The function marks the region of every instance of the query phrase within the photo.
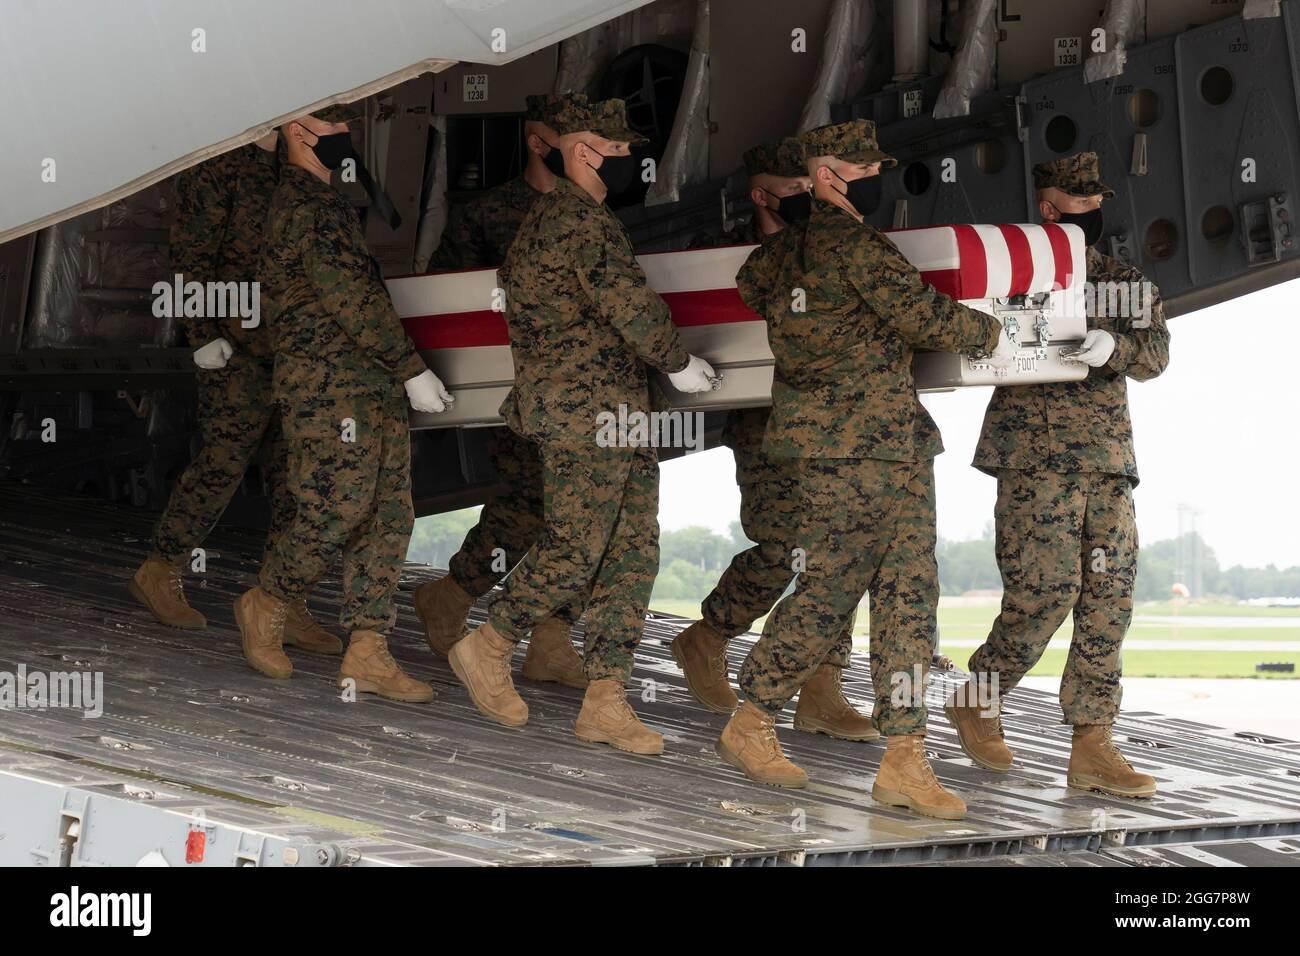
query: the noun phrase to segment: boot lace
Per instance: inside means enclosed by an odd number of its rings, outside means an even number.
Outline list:
[[[1133,768],[1113,740],[1111,731],[1108,727],[1103,733],[1101,749],[1108,763],[1121,769],[1132,772]]]
[[[387,645],[386,641],[381,640],[376,645],[374,649],[374,655],[380,662],[388,668],[394,670],[400,670]]]
[[[169,568],[167,578],[169,590],[173,597],[183,602],[184,598],[182,574],[181,570],[177,568]]]

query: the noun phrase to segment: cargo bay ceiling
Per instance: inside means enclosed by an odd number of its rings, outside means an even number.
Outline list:
[[[3,104],[3,145],[0,155],[0,242],[95,208],[150,185],[190,165],[261,136],[278,123],[312,109],[365,96],[421,73],[439,71],[459,61],[501,65],[646,4],[649,0],[333,0],[60,0],[4,0],[0,38],[0,100]]]

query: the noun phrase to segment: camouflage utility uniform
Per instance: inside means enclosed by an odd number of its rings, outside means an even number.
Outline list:
[[[453,205],[439,244],[431,263],[431,268],[436,271],[497,267],[501,264],[520,225],[540,194],[520,175],[464,202]]]
[[[491,590],[523,557],[541,533],[543,512],[543,473],[539,446],[519,433],[512,394],[501,407],[508,425],[492,429],[488,442],[488,456],[505,491],[485,503],[475,526],[471,528],[448,564],[449,575],[465,593],[476,599]],[[466,269],[500,267],[524,219],[542,193],[531,187],[522,175],[454,208],[434,259],[436,269]],[[526,120],[548,123],[557,109],[576,97],[571,93],[527,96]],[[578,616],[567,606],[559,614],[572,624]],[[498,553],[504,553],[504,562],[498,560]]]
[[[524,436],[540,444],[543,464],[544,528],[535,544],[505,582],[503,596],[491,605],[490,623],[503,637],[518,642],[543,618],[568,605],[581,606],[589,589],[584,667],[590,680],[629,678],[658,561],[658,462],[653,448],[601,447],[597,442],[600,412],[650,412],[651,402],[646,366],[675,373],[689,361],[663,300],[649,289],[624,228],[604,204],[565,178],[554,190],[537,200],[521,227],[498,277],[504,291],[515,371],[514,408],[507,410]],[[624,142],[638,139],[628,130],[597,131]]]
[[[934,648],[937,596],[933,457],[942,450],[938,429],[916,396],[910,367],[914,349],[992,350],[1001,331],[997,320],[970,310],[927,285],[885,236],[834,205],[816,199],[803,240],[769,267],[776,271],[768,301],[769,337],[775,360],[772,412],[762,450],[771,458],[792,459],[800,491],[796,541],[806,557],[794,591],[775,607],[738,677],[746,699],[773,714],[781,709],[841,639],[863,594],[871,595],[870,633],[872,678],[877,691],[873,718],[882,735],[923,734],[927,717],[921,688],[897,702],[891,699],[896,675],[911,683],[928,669]],[[852,123],[827,128],[826,143],[806,133],[807,155],[837,155],[848,161],[871,162],[886,158],[869,142],[840,143],[834,137],[852,135]],[[796,288],[807,296],[799,311]]]
[[[261,572],[261,588],[280,600],[295,601],[343,554],[343,593],[340,623],[346,631],[388,631],[395,619],[393,598],[412,527],[408,406],[403,384],[427,370],[402,328],[349,199],[302,168],[287,166],[272,201],[263,273],[275,296],[270,322],[275,339],[274,385],[289,449],[289,484],[297,506],[293,523],[275,543]]]
[[[1121,697],[1121,645],[1131,618],[1138,546],[1132,491],[1138,480],[1125,378],[1143,381],[1161,375],[1169,359],[1169,334],[1158,294],[1152,285],[1149,316],[1089,316],[1088,329],[1105,329],[1115,337],[1115,349],[1105,366],[1090,368],[1084,380],[997,388],[987,410],[973,465],[998,478],[995,547],[1004,587],[1001,610],[985,643],[974,652],[968,666],[973,676],[987,680],[996,675],[998,692],[1006,695],[1035,664],[1068,614],[1073,612],[1074,630],[1059,693],[1065,722],[1074,725],[1109,724],[1118,713]],[[1051,164],[1059,175],[1049,180],[1043,167],[1035,170],[1038,188],[1056,186],[1084,195],[1103,193],[1094,165],[1077,169],[1079,156]],[[1093,283],[1142,283],[1143,273],[1089,247],[1087,254],[1088,280]]]
[[[769,457],[761,450],[771,408],[730,410],[722,434],[722,443],[732,450],[741,497],[740,518],[743,532],[755,545],[735,555],[702,605],[702,621],[719,634],[730,639],[749,630],[755,620],[769,612],[794,577],[794,553],[798,523],[798,480],[794,459]],[[789,224],[777,233],[762,234],[756,213],[746,232],[758,245],[737,275],[737,288],[746,306],[765,317],[779,265],[802,242],[803,224]],[[802,149],[793,139],[750,149],[745,155],[746,172],[751,176],[767,173],[790,178],[804,174]],[[824,661],[839,668],[849,667],[852,648],[852,620]]]
[[[272,393],[273,350],[265,320],[269,304],[267,287],[260,285],[259,324],[247,329],[239,317],[200,316],[183,319],[191,348],[197,348],[223,337],[234,351],[223,369],[197,369],[197,409],[202,445],[173,488],[154,535],[154,550],[171,565],[181,565],[217,523],[239,486],[247,468],[264,442],[268,445],[266,472],[272,506],[268,544],[292,521],[293,503],[284,481],[285,454]],[[176,180],[176,216],[170,234],[172,264],[185,282],[251,282],[257,280],[269,205],[279,176],[276,154],[250,143],[181,173]]]

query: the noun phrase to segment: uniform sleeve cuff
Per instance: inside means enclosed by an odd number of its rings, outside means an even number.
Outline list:
[[[429,370],[427,365],[417,352],[412,351],[408,358],[401,363],[395,376],[398,383],[402,385]]]
[[[1124,372],[1131,363],[1135,345],[1130,335],[1120,333],[1113,333],[1115,340],[1115,347],[1106,364],[1108,368],[1118,373]]]

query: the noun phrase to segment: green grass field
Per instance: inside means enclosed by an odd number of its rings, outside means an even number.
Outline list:
[[[1300,610],[1280,608],[1257,608],[1211,603],[1190,605],[1176,610],[1170,603],[1147,603],[1137,606],[1128,639],[1135,642],[1169,642],[1170,650],[1129,648],[1124,653],[1124,674],[1134,677],[1163,677],[1296,679],[1300,674],[1256,673],[1255,666],[1260,663],[1292,663],[1300,673],[1300,651],[1234,650],[1229,646],[1233,641],[1266,642],[1300,642]],[[943,651],[963,668],[973,648],[969,646],[951,646],[949,642],[979,641],[986,636],[998,610],[995,605],[972,607],[940,607],[938,617]],[[1067,619],[1031,675],[1060,675],[1066,658],[1072,627]],[[690,601],[654,601],[654,610],[695,618],[699,615],[699,603]],[[855,649],[865,652],[867,648],[868,616],[860,612],[855,630]],[[1190,624],[1199,618],[1261,619],[1257,626],[1244,619],[1201,627]],[[1144,619],[1178,617],[1178,623],[1152,622]],[[1275,626],[1263,619],[1287,619],[1287,626]],[[1207,650],[1198,650],[1181,645],[1204,643]],[[755,630],[761,630],[762,620],[755,624]]]

